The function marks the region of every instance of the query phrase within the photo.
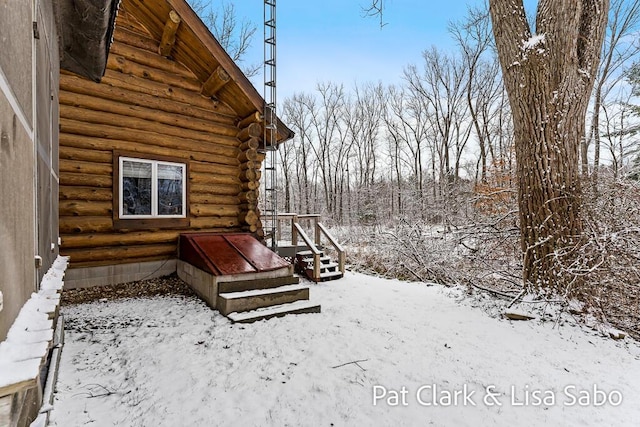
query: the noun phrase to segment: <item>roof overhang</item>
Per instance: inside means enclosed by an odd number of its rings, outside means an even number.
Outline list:
[[[264,99],[243,72],[228,54],[201,19],[197,15],[185,0],[160,0],[166,2],[170,7],[178,13],[186,27],[195,35],[201,48],[209,52],[213,59],[212,63],[217,62],[229,75],[233,83],[229,86],[236,86],[248,101],[246,111],[238,113],[249,115],[256,111],[264,117]],[[278,145],[292,139],[296,134],[278,118],[277,125],[277,143]],[[219,95],[219,99],[230,104],[230,100],[224,98],[236,96],[237,91],[222,91]],[[164,23],[164,18],[159,20]]]
[[[124,0],[123,8],[131,9],[134,14],[138,14],[149,32],[159,37],[162,33],[170,10],[176,11],[182,22],[176,36],[179,40],[185,35],[185,41],[174,48],[174,56],[190,69],[201,81],[205,81],[217,67],[221,67],[231,78],[228,88],[222,90],[215,96],[228,105],[237,104],[237,100],[241,99],[237,113],[241,116],[250,116],[256,112],[264,118],[264,100],[250,81],[215,38],[210,31],[185,0]],[[99,82],[104,75],[112,39],[117,13],[122,0],[60,0],[54,1],[60,44],[61,68]],[[278,118],[277,127],[277,144],[282,143],[295,137],[293,132]],[[206,64],[206,70],[199,66],[191,67],[191,65]]]

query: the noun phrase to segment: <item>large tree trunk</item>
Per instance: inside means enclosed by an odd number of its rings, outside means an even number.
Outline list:
[[[526,18],[522,0],[489,0],[494,34],[514,122],[520,221],[524,284],[531,291],[565,291],[570,278],[565,274],[563,266],[570,263],[580,242],[582,227],[580,216],[581,194],[578,151],[585,132],[585,116],[599,61],[609,4],[608,0],[544,0],[539,2],[536,20],[536,34],[532,33]]]

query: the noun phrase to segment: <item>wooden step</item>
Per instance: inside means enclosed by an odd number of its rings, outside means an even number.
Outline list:
[[[305,251],[297,252],[296,256],[301,258],[305,258],[310,257],[312,260],[313,258],[313,252],[309,250],[310,251]],[[321,257],[324,257],[324,252],[321,251]]]
[[[320,264],[320,273],[325,272],[333,269],[334,272],[339,266],[339,264],[334,262],[330,262],[332,263]],[[314,271],[313,270],[313,264],[308,264],[306,270]]]
[[[320,258],[320,262],[325,264],[331,262],[331,257],[327,256],[323,256]],[[304,263],[311,264],[314,262],[313,257],[309,257],[311,258],[305,258],[299,259],[299,261]]]
[[[258,289],[264,289],[275,288],[286,285],[298,284],[300,280],[299,276],[293,275],[270,278],[247,280],[230,282],[218,282],[218,293],[224,293],[239,292]]]
[[[254,321],[276,317],[281,317],[290,314],[315,313],[321,313],[321,306],[308,301],[301,301],[303,300],[290,303],[243,312],[231,312],[227,317],[235,323],[249,323]]]
[[[339,271],[328,271],[322,272],[320,273],[320,277],[318,279],[314,279],[313,276],[313,272],[311,269],[307,269],[306,272],[306,276],[311,280],[315,282],[320,282],[339,279],[343,277],[343,273]]]
[[[239,292],[220,293],[217,298],[217,309],[225,316],[233,312],[241,312],[253,310],[260,308],[289,303],[296,301],[309,299],[309,287],[301,285],[288,285],[275,288],[248,290]]]
[[[343,277],[343,273],[339,271],[333,271],[329,272],[325,272],[320,274],[320,279],[321,281],[334,280],[339,279]]]

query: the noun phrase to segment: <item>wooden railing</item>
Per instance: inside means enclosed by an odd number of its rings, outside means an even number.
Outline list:
[[[313,259],[313,276],[314,280],[320,278],[320,266],[321,262],[320,258],[322,253],[307,235],[301,227],[299,223],[295,222],[297,223],[293,223],[293,228],[302,239],[309,248],[312,253]]]
[[[321,216],[318,214],[305,214],[299,215],[295,213],[283,213],[277,215],[276,235],[278,240],[282,240],[282,234],[281,221],[290,221],[291,233],[291,245],[298,246],[298,236],[304,241],[305,245],[309,247],[313,255],[314,261],[314,278],[318,279],[320,276],[320,256],[322,252],[318,248],[321,244],[323,234],[336,251],[338,258],[338,268],[343,275],[345,271],[346,253],[344,249],[331,234],[324,225],[319,222]],[[308,221],[313,224],[314,236],[313,242],[300,225],[300,221]]]
[[[338,262],[339,266],[338,267],[342,274],[346,273],[345,272],[346,253],[344,249],[335,239],[329,232],[323,224],[317,222],[316,227],[316,235],[318,232],[322,232],[332,245],[336,251],[338,255]],[[317,241],[319,241],[321,237],[317,236]]]

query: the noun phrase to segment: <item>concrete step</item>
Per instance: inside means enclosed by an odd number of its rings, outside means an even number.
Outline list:
[[[243,312],[232,312],[226,316],[235,323],[249,323],[254,321],[276,317],[280,317],[289,314],[316,313],[321,313],[321,306],[308,301],[298,301],[290,303]]]
[[[300,280],[299,276],[293,275],[289,275],[289,276],[270,278],[248,280],[228,282],[218,282],[218,294],[225,293],[239,292],[258,289],[263,289],[276,288],[281,286],[298,284]]]
[[[309,299],[309,287],[301,285],[287,285],[274,288],[250,290],[238,292],[220,293],[217,298],[216,308],[225,316],[233,312],[243,312],[271,306]]]

